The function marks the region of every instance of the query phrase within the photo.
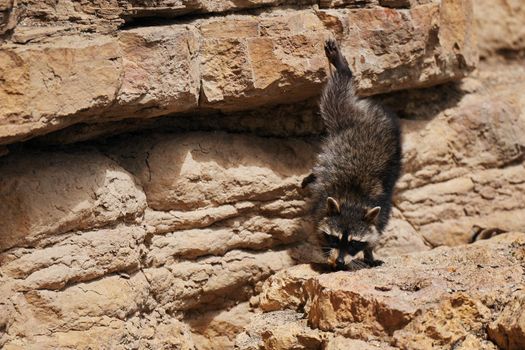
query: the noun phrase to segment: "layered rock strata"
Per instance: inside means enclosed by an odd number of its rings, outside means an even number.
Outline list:
[[[328,66],[322,49],[323,41],[332,36],[340,40],[357,78],[359,93],[368,95],[403,89],[428,86],[459,79],[474,68],[477,58],[473,23],[472,4],[468,1],[452,0],[407,4],[404,9],[375,5],[368,8],[341,8],[337,9],[310,7],[311,2],[295,2],[299,7],[284,9],[275,6],[270,10],[217,17],[178,17],[168,22],[140,22],[134,26],[123,26],[119,19],[141,12],[144,16],[171,17],[186,12],[215,10],[283,4],[278,1],[217,2],[181,1],[134,2],[90,1],[79,3],[63,0],[54,5],[48,2],[26,1],[9,2],[14,6],[5,11],[6,23],[14,26],[7,34],[0,53],[0,99],[4,102],[0,110],[0,143],[5,144],[24,140],[80,123],[97,123],[104,121],[173,115],[210,109],[225,111],[253,109],[265,105],[304,100],[317,95],[325,79]]]
[[[523,163],[525,151],[525,100],[522,92],[524,71],[522,63],[504,64],[495,69],[489,65],[483,64],[480,71],[463,83],[463,91],[453,93],[458,100],[453,108],[446,108],[435,117],[431,108],[421,107],[419,111],[413,110],[413,115],[426,116],[427,120],[404,121],[405,144],[405,174],[399,183],[395,203],[408,222],[429,241],[434,245],[468,243],[475,225],[490,229],[494,227],[509,231],[522,231],[525,226],[525,212],[522,204],[525,193],[525,171]],[[448,97],[445,89],[437,92]]]
[[[307,293],[302,284],[317,273],[285,270],[298,284],[281,284],[257,297],[266,278],[294,264],[293,252],[307,231],[304,208],[306,193],[300,190],[300,183],[314,162],[318,139],[300,138],[258,137],[248,133],[198,132],[155,132],[117,137],[104,142],[70,146],[66,149],[18,149],[0,159],[2,210],[0,267],[3,346],[28,348],[36,344],[58,344],[64,348],[84,348],[95,338],[126,348],[181,342],[200,348],[231,347],[235,336],[247,324],[255,304],[267,312],[283,308],[276,300],[285,298],[292,307],[305,304]],[[400,182],[391,224],[376,252],[382,258],[431,249],[432,245],[466,243],[473,225],[513,230],[523,227],[523,192],[522,135],[523,111],[519,93],[523,81],[515,74],[517,66],[483,67],[460,87],[449,86],[401,94],[405,115],[421,118],[404,122],[405,138],[405,173]],[[506,323],[515,310],[510,305],[501,322]],[[480,245],[486,254],[491,254],[492,245]],[[430,254],[447,256],[447,250],[438,250]],[[456,106],[447,107],[452,99],[458,99]],[[492,332],[503,332],[494,324]],[[480,106],[495,113],[486,114]]]
[[[436,246],[467,243],[474,228],[522,232],[525,226],[523,153],[525,149],[523,83],[525,75],[521,62],[485,63],[463,83],[413,90],[462,78],[477,62],[475,31],[480,32],[484,56],[520,51],[519,10],[496,3],[498,11],[472,10],[472,2],[455,0],[379,1],[81,1],[0,0],[0,144],[0,207],[4,214],[0,220],[0,347],[8,349],[166,348],[199,349],[232,348],[237,334],[252,322],[246,333],[237,339],[240,347],[302,348],[351,349],[454,347],[461,349],[522,348],[522,237],[516,233],[486,243],[401,256]],[[391,223],[375,254],[387,261],[384,267],[354,274],[323,274],[297,263],[295,252],[306,237],[305,193],[298,187],[313,163],[323,128],[316,112],[316,98],[329,70],[322,51],[322,41],[330,35],[339,39],[354,71],[359,94],[376,96],[404,117],[404,175],[399,183]],[[510,34],[498,41],[479,19],[487,17]],[[411,302],[409,295],[419,295],[428,305]],[[346,309],[334,317],[334,300]],[[108,139],[102,137],[127,131],[136,132]]]
[[[304,201],[297,189],[313,160],[313,147],[304,141],[257,138],[223,133],[196,133],[177,135],[154,135],[136,138],[133,144],[116,142],[102,152],[95,149],[9,154],[1,160],[1,208],[4,213],[0,226],[1,248],[0,261],[1,297],[1,345],[6,348],[29,348],[47,344],[52,348],[83,348],[94,345],[90,339],[101,339],[107,348],[155,347],[159,344],[185,341],[178,332],[190,332],[180,321],[187,314],[196,328],[209,311],[218,312],[250,298],[257,284],[275,272],[294,264],[285,247],[299,238]]]
[[[466,247],[441,248],[426,252],[387,258],[383,266],[366,270],[321,274],[307,265],[299,265],[270,277],[263,286],[259,301],[260,308],[269,312],[253,317],[251,325],[236,339],[238,349],[399,349],[499,349],[521,349],[524,345],[523,300],[525,245],[525,233],[511,233]]]

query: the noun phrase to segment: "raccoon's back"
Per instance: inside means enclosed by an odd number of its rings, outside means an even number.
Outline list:
[[[401,152],[400,131],[397,119],[369,101],[358,99],[352,95],[344,101],[334,101],[324,100],[324,114],[322,109],[323,118],[328,117],[337,122],[329,130],[329,135],[325,141],[318,160],[318,165],[315,172],[319,180],[316,190],[342,197],[354,197],[354,199],[366,202],[389,200],[396,181],[399,176],[401,163]],[[338,108],[326,108],[331,103],[336,103]],[[331,115],[325,116],[326,110],[331,110]]]

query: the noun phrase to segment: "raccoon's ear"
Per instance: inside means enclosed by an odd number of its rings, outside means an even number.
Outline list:
[[[368,209],[364,217],[365,221],[376,224],[381,210],[381,207],[378,206],[371,209]]]
[[[330,197],[328,197],[326,203],[327,214],[328,216],[332,216],[339,215],[340,213],[340,207],[338,203],[334,198]]]

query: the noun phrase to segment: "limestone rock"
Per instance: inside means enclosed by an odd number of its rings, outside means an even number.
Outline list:
[[[202,60],[202,81],[203,105],[224,110],[234,110],[258,107],[267,104],[275,104],[281,100],[283,93],[286,93],[289,102],[297,101],[317,95],[326,75],[325,71],[327,64],[322,46],[328,33],[323,23],[313,11],[303,11],[299,12],[283,12],[278,16],[255,18],[228,18],[201,24],[200,28],[204,38],[201,50]]]
[[[393,350],[397,348],[392,347],[387,344],[373,341],[369,342],[363,341],[362,340],[346,338],[341,336],[337,336],[328,340],[324,349],[329,350],[340,350],[344,349],[349,350]]]
[[[177,263],[167,264],[160,267],[152,267],[144,270],[145,275],[155,288],[152,292],[156,301],[162,305],[169,312],[199,309],[211,305],[215,308],[232,305],[239,301],[246,301],[253,295],[255,286],[258,282],[267,278],[279,270],[293,265],[293,261],[285,250],[254,253],[250,253],[237,250],[232,250],[221,257],[217,256],[206,257],[196,261],[182,261]]]
[[[278,8],[255,16],[247,14],[205,19],[195,18],[184,24],[161,24],[153,26],[138,26],[119,31],[113,24],[105,26],[92,19],[100,17],[118,21],[120,14],[110,12],[116,8],[128,8],[125,2],[110,2],[94,0],[79,4],[65,0],[55,7],[49,3],[27,0],[28,12],[0,52],[0,98],[5,101],[0,110],[0,144],[8,144],[48,133],[79,123],[89,124],[134,118],[148,118],[211,109],[225,111],[246,110],[264,106],[301,101],[317,96],[325,79],[328,66],[322,47],[325,39],[331,36],[338,38],[355,74],[359,94],[369,95],[410,88],[428,86],[459,79],[474,68],[477,59],[476,44],[473,34],[471,1],[436,1],[403,9],[376,7],[360,9],[338,9],[314,10],[307,7],[310,2],[301,2],[303,8],[296,10]],[[137,2],[129,11],[139,11],[141,6],[151,7],[153,13],[195,6],[200,9],[207,7],[200,2],[157,1],[150,5]],[[259,6],[263,4],[276,5],[281,1],[228,2],[218,8]],[[43,19],[43,23],[32,23],[33,18]],[[98,32],[99,25],[107,29]]]
[[[433,245],[468,243],[473,225],[489,228],[496,227],[507,231],[522,230],[525,225],[525,214],[521,204],[525,189],[523,179],[524,170],[522,162],[525,148],[525,121],[524,117],[525,101],[519,92],[524,86],[520,76],[524,72],[520,65],[513,65],[493,71],[487,70],[476,80],[483,84],[483,88],[462,98],[456,107],[447,110],[428,120],[404,121],[404,175],[398,184],[398,192],[395,201],[404,218]]]
[[[498,0],[494,1],[486,0],[474,1],[475,24],[479,39],[480,55],[487,57],[491,56],[495,53],[509,54],[518,53],[525,49],[525,29],[523,25],[525,21],[525,10],[523,6],[523,2],[519,0]]]
[[[520,289],[525,281],[522,269],[524,259],[525,233],[511,233],[468,246],[449,248],[438,248],[431,251],[386,258],[383,267],[349,272],[328,273],[311,277],[296,289],[296,293],[302,293],[306,300],[305,315],[291,311],[274,311],[254,317],[251,325],[236,340],[240,349],[261,349],[270,340],[276,349],[286,349],[287,339],[295,339],[309,329],[309,334],[318,344],[328,344],[333,348],[339,346],[359,346],[359,341],[368,343],[368,348],[388,348],[384,342],[401,349],[449,349],[452,345],[461,348],[497,349],[495,345],[487,338],[505,341],[510,348],[518,348],[522,337],[520,325],[521,299],[517,296],[512,303],[506,304],[515,291]],[[272,283],[267,283],[264,288],[272,289]],[[485,329],[491,324],[488,334]]]
[[[470,27],[472,12],[468,2],[461,6],[453,2],[433,3],[412,9],[408,17],[396,10],[382,8],[358,9],[347,12],[321,11],[315,14],[310,12],[284,13],[279,18],[240,21],[236,19],[217,21],[200,26],[206,39],[204,46],[203,92],[206,99],[205,103],[222,109],[232,109],[239,102],[254,106],[271,102],[285,90],[291,100],[315,95],[324,77],[325,60],[322,45],[323,40],[328,34],[327,29],[335,31],[335,35],[341,37],[343,49],[356,76],[358,93],[367,95],[407,88],[420,87],[455,79],[474,67],[477,59],[473,32]],[[293,76],[295,90],[287,89],[288,83],[281,78]],[[459,57],[451,51],[454,44],[461,49]],[[221,59],[222,51],[232,55],[226,60]],[[222,31],[217,35],[219,28],[235,28],[235,31]],[[254,66],[251,57],[262,57]],[[413,62],[412,67],[400,66],[402,61],[405,66],[407,61]],[[457,31],[448,30],[449,25],[462,29]],[[262,37],[256,37],[257,28],[264,33]],[[432,50],[428,50],[429,41],[433,42]],[[242,90],[242,101],[236,98]],[[306,51],[301,52],[296,49],[303,46]],[[266,92],[260,97],[259,89]],[[223,72],[224,76],[217,76],[217,72]],[[257,96],[256,105],[251,100]],[[285,33],[288,37],[284,41],[282,37]],[[410,39],[410,45],[403,44]],[[389,47],[389,52],[385,51],[384,47]],[[207,73],[210,68],[214,74]]]
[[[236,343],[240,349],[523,349],[524,234],[508,233],[468,246],[430,250],[429,246],[465,244],[474,225],[521,232],[525,226],[524,191],[524,68],[520,61],[494,64],[485,61],[461,84],[413,90],[463,78],[477,63],[475,30],[480,32],[482,55],[518,56],[523,47],[522,12],[516,2],[440,0],[245,0],[96,0],[74,1],[0,0],[0,199],[0,337],[0,347],[8,349],[165,349],[229,349]],[[310,230],[301,180],[311,169],[323,129],[317,114],[316,99],[329,70],[321,45],[328,36],[339,40],[354,72],[360,95],[391,94],[377,97],[392,104],[404,118],[405,174],[399,183],[390,224],[375,250],[385,264],[378,268],[333,274],[305,264],[296,266],[292,251]],[[140,132],[109,139],[101,137],[126,131]],[[50,135],[19,145],[10,145],[42,135]],[[62,145],[99,137],[97,142]]]
[[[161,348],[167,344],[213,348],[212,338],[217,336],[221,346],[230,347],[248,317],[266,310],[293,309],[294,325],[273,327],[270,321],[258,338],[262,346],[287,347],[293,342],[305,347],[360,347],[385,348],[449,347],[456,340],[458,349],[495,349],[496,343],[521,331],[500,310],[513,314],[513,296],[521,284],[521,242],[506,243],[504,235],[472,246],[428,251],[425,240],[434,245],[464,243],[472,224],[517,229],[522,225],[522,125],[521,68],[515,63],[490,70],[482,62],[481,69],[459,87],[446,86],[385,96],[406,103],[404,110],[417,120],[405,121],[405,174],[399,184],[393,216],[376,253],[385,261],[385,267],[342,274],[319,274],[307,265],[295,266],[290,252],[306,231],[305,194],[299,187],[302,177],[309,173],[318,145],[316,140],[218,132],[145,132],[84,145],[70,145],[71,151],[10,149],[0,168],[8,216],[0,260],[0,346],[30,348],[34,343],[48,349],[61,343],[66,348],[81,348],[95,336],[94,346],[121,344],[125,348]],[[268,115],[251,129],[232,129],[237,131],[258,130],[278,116],[282,126],[293,109],[289,107]],[[82,290],[93,289],[100,300],[84,299]],[[233,113],[230,123],[249,122],[251,114],[242,119]],[[117,300],[107,284],[121,290],[123,301]],[[338,304],[336,312],[331,300],[347,300],[352,305]],[[414,293],[419,301],[428,301],[428,309],[412,301]],[[76,308],[87,311],[78,320]],[[57,321],[54,316],[56,310],[65,314]],[[311,312],[298,317],[295,310]],[[439,328],[428,326],[436,320]]]
[[[360,94],[369,95],[404,89],[428,86],[453,80],[471,70],[477,63],[476,37],[472,25],[472,3],[463,1],[442,1],[422,5],[409,9],[407,13],[400,10],[376,7],[369,9],[351,10],[343,17],[327,11],[327,16],[333,16],[343,23],[350,23],[347,30],[352,33],[341,38],[343,51],[356,75],[356,87]],[[391,47],[397,47],[401,50],[391,51]]]
[[[469,335],[477,334],[481,339],[475,339],[480,349],[495,349],[494,345],[484,341],[483,334],[485,326],[490,316],[490,312],[488,308],[480,302],[463,293],[460,292],[447,298],[443,301],[433,310],[428,310],[418,317],[417,321],[410,324],[402,330],[395,333],[396,345],[403,349],[409,349],[418,348],[422,349],[443,348],[447,348],[450,343],[457,343],[459,347],[465,348],[465,342]],[[471,342],[475,340],[468,340]]]
[[[210,254],[221,255],[233,249],[256,249],[260,250],[282,244],[293,243],[302,235],[301,228],[301,219],[292,220],[284,219],[266,219],[259,217],[243,218],[237,218],[230,227],[185,230],[181,230],[161,236],[154,236],[151,241],[151,251],[154,264],[163,264],[174,259],[193,259]]]
[[[46,26],[48,34],[61,30],[69,30],[107,32],[114,31],[125,25],[134,25],[143,18],[157,18],[161,19],[174,18],[190,15],[240,11],[264,7],[272,7],[286,4],[291,5],[299,4],[304,5],[314,4],[315,0],[247,0],[241,1],[221,0],[91,0],[80,2],[69,0],[60,0],[57,4],[48,1],[30,0],[18,0],[13,11],[12,6],[5,9],[6,21],[10,12],[20,12],[12,28],[19,22],[15,35]]]
[[[269,277],[264,283],[262,287],[262,292],[259,296],[259,305],[260,309],[266,312],[286,309],[289,308],[296,310],[304,306],[306,301],[303,286],[307,280],[319,274],[319,272],[315,271],[310,265],[302,264],[279,272]]]
[[[367,334],[371,336],[384,337],[392,334],[400,336],[416,324],[426,324],[424,319],[438,316],[425,314],[426,305],[445,303],[441,306],[434,306],[439,310],[451,307],[469,306],[464,316],[457,315],[464,322],[468,322],[467,315],[474,322],[479,322],[478,329],[484,323],[488,322],[488,309],[476,301],[502,292],[501,298],[510,292],[510,286],[523,283],[520,268],[517,272],[513,267],[519,257],[514,256],[525,238],[523,234],[509,235],[498,242],[490,242],[452,250],[436,249],[432,251],[386,259],[385,266],[370,270],[361,270],[350,274],[342,272],[323,275],[307,282],[306,287],[308,295],[308,317],[311,325],[326,331],[333,331],[337,328],[346,328],[345,334]],[[485,272],[486,266],[492,266],[490,276]],[[490,290],[486,287],[488,282],[491,286]],[[468,290],[468,297],[462,294]],[[487,248],[492,243],[494,247]],[[485,315],[485,321],[480,315]],[[474,297],[474,301],[467,301]],[[501,303],[506,299],[499,299]],[[449,299],[451,304],[445,301]]]
[[[122,69],[118,80],[119,88],[114,105],[105,113],[109,118],[120,117],[128,117],[134,114],[142,117],[162,115],[194,109],[198,105],[199,83],[199,65],[196,55],[198,44],[195,32],[179,26],[166,26],[164,27],[149,27],[124,31],[119,34],[118,42],[122,57]]]
[[[108,158],[96,152],[83,152],[71,153],[58,152],[29,154],[19,157],[10,155],[2,159],[0,166],[0,197],[0,209],[4,214],[0,220],[0,252],[13,246],[36,245],[41,239],[56,240],[58,235],[74,229],[83,230],[124,221],[132,222],[143,213],[146,206],[146,197],[131,175]]]
[[[32,251],[15,250],[8,254],[4,254],[0,259],[2,263],[0,270],[4,276],[20,280],[18,290],[46,289],[55,290],[61,289],[74,282],[85,281],[103,277],[114,272],[132,272],[138,269],[140,262],[140,247],[145,235],[144,231],[136,227],[119,227],[115,229],[105,229],[94,231],[74,234],[52,246]]]
[[[376,244],[374,248],[374,256],[379,259],[390,256],[394,256],[423,251],[430,250],[430,247],[421,233],[415,230],[407,220],[402,215],[397,209],[394,209],[389,222],[379,241]]]
[[[236,339],[235,348],[241,350],[260,350],[264,349],[285,350],[291,349],[312,350],[320,349],[337,350],[377,350],[381,349],[390,350],[396,349],[383,342],[377,341],[370,341],[366,342],[358,339],[352,339],[341,336],[334,336],[333,334],[309,327],[303,314],[288,310],[286,311],[275,311],[256,315],[252,318],[252,322],[246,328],[245,332],[238,335]]]
[[[236,348],[243,350],[253,350],[269,348],[276,349],[290,349],[294,348],[301,349],[318,349],[321,344],[320,332],[308,328],[302,319],[302,314],[290,310],[288,311],[278,311],[266,313],[260,316],[255,317],[246,329],[246,331],[238,336],[236,340]]]
[[[31,347],[38,343],[45,349],[59,344],[65,348],[87,348],[91,337],[98,337],[104,346],[130,348],[156,348],[174,344],[186,349],[198,346],[213,348],[211,338],[218,336],[225,347],[232,346],[234,336],[241,331],[242,324],[232,319],[250,315],[248,302],[266,278],[295,263],[286,249],[303,235],[304,198],[299,183],[313,163],[315,145],[298,139],[259,138],[246,135],[201,132],[185,134],[152,134],[147,137],[137,136],[134,143],[115,141],[101,148],[105,155],[94,147],[77,147],[83,150],[25,152],[15,151],[3,158],[0,170],[6,216],[0,243],[0,347]],[[244,301],[245,309],[234,306]],[[183,193],[185,202],[177,199]]]
[[[0,75],[3,82],[0,88],[0,97],[4,102],[0,110],[2,115],[0,133],[0,139],[5,143],[26,139],[29,135],[52,131],[99,113],[112,103],[118,92],[122,60],[119,53],[118,43],[112,38],[104,36],[86,37],[73,36],[56,40],[52,43],[42,47],[4,44],[0,53]]]
[[[246,325],[249,324],[251,318],[255,313],[250,306],[248,302],[243,302],[227,310],[219,310],[207,312],[197,312],[185,318],[184,321],[190,326],[193,333],[192,337],[198,349],[203,350],[213,350],[218,348],[223,349],[233,348],[235,340],[235,336],[243,331]]]
[[[126,319],[142,308],[146,301],[148,294],[149,285],[142,274],[136,274],[128,280],[117,276],[109,277],[96,281],[78,284],[63,291],[54,291],[42,289],[12,295],[7,301],[7,305],[12,305],[13,311],[17,313],[15,318],[13,313],[6,326],[7,339],[2,336],[2,341],[7,340],[6,347],[13,346],[32,347],[44,343],[44,348],[52,348],[52,340],[68,349],[77,346],[87,348],[90,344],[94,345],[99,341],[115,346],[126,336],[125,323]],[[102,338],[93,340],[89,336],[97,335]]]
[[[133,30],[123,33],[117,38],[109,36],[70,36],[57,38],[42,46],[6,45],[0,54],[3,69],[0,73],[4,81],[0,90],[0,96],[8,102],[1,107],[3,116],[0,138],[5,143],[56,130],[82,121],[95,122],[102,114],[107,119],[129,117],[131,113],[144,117],[185,111],[197,106],[198,90],[198,68],[195,57],[195,41],[193,33],[182,28],[164,28],[164,30],[144,28],[138,32]],[[166,63],[159,64],[165,58]],[[171,79],[175,74],[178,79]]]
[[[293,139],[280,141],[269,139],[224,133],[189,133],[173,137],[154,136],[148,140],[139,140],[135,146],[128,151],[135,153],[134,159],[121,159],[122,164],[140,180],[146,194],[150,208],[163,211],[170,210],[188,211],[202,208],[223,206],[230,203],[251,201],[264,202],[285,198],[298,199],[297,193],[301,180],[309,172],[314,160],[313,146],[305,142]]]
[[[494,341],[502,349],[516,350],[525,347],[525,295],[522,290],[518,290],[512,297],[508,304],[504,308],[502,312],[494,322],[489,325],[488,332],[490,339]]]

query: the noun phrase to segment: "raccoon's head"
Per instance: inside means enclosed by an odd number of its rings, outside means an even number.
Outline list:
[[[326,258],[329,265],[338,270],[344,269],[348,264],[353,256],[375,242],[379,237],[379,232],[376,227],[381,209],[380,207],[369,208],[347,205],[345,202],[340,205],[338,201],[331,197],[328,197],[326,203],[326,214],[322,220],[318,223],[319,238],[323,253]]]

